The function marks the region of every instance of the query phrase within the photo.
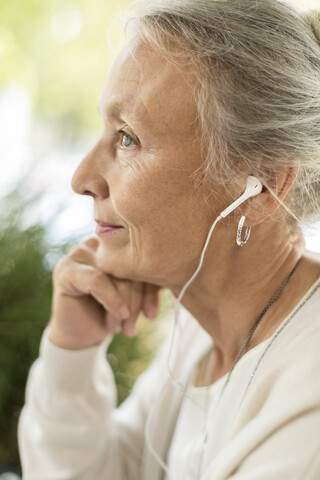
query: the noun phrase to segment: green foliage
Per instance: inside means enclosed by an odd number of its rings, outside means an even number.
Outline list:
[[[0,457],[2,462],[18,466],[18,455],[16,441],[16,429],[18,416],[23,403],[25,382],[28,370],[37,354],[41,333],[49,318],[51,290],[51,274],[44,265],[43,259],[48,247],[45,241],[45,232],[43,226],[35,225],[23,229],[21,225],[23,210],[22,199],[13,194],[1,201],[2,219],[0,230],[0,340],[1,344],[0,357]]]
[[[39,344],[42,333],[50,317],[52,288],[52,273],[46,261],[47,252],[54,253],[55,258],[67,252],[71,245],[78,243],[74,238],[64,245],[52,246],[46,239],[46,229],[44,225],[25,226],[25,213],[38,199],[34,198],[27,201],[21,197],[19,188],[9,196],[1,200],[0,212],[2,221],[0,227],[0,343],[0,458],[2,462],[19,469],[19,458],[17,444],[17,421],[24,402],[24,393],[26,380],[29,368],[38,355]],[[130,339],[118,333],[109,348],[108,359],[113,369],[118,390],[119,403],[123,401],[129,393],[136,378],[146,367],[152,358],[158,342],[153,323],[141,319],[142,325],[137,336]]]

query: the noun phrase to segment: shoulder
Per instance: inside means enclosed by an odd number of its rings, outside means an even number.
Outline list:
[[[273,336],[266,342],[265,347],[257,359],[250,385],[247,392],[245,402],[247,413],[253,416],[263,409],[264,413],[269,410],[270,414],[278,416],[281,421],[300,415],[311,409],[320,409],[320,383],[318,379],[320,368],[320,278],[283,323],[279,327]]]

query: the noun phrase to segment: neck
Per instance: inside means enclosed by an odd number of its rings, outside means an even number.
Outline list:
[[[246,246],[240,248],[235,245],[235,232],[229,227],[221,225],[206,253],[204,263],[198,275],[188,288],[183,297],[181,303],[197,320],[213,339],[216,358],[216,364],[220,365],[221,374],[229,370],[247,338],[251,328],[303,254],[305,247],[302,235],[289,233],[282,224],[270,224],[257,226]],[[246,349],[250,349],[272,334],[278,325],[294,305],[297,298],[297,289],[295,285],[296,271],[291,280],[265,314]],[[187,279],[181,285],[172,288],[173,294],[177,297]],[[219,249],[219,244],[224,246]]]

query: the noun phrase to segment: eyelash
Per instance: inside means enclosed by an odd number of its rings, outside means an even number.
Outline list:
[[[120,148],[125,149],[129,149],[133,147],[137,146],[137,142],[135,140],[129,133],[124,130],[118,130],[118,134],[120,135]],[[133,142],[133,144],[129,146],[122,145],[122,142],[123,138],[125,135],[129,137]]]

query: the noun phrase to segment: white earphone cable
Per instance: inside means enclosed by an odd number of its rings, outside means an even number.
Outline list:
[[[153,420],[154,414],[158,406],[159,401],[159,404],[162,399],[166,391],[165,387],[159,396],[161,397],[158,397],[158,402],[157,402],[155,402],[152,410],[147,419],[145,429],[145,436],[146,444],[151,454],[159,464],[165,472],[170,480],[171,478],[172,480],[172,476],[168,466],[162,459],[160,455],[157,453],[152,444],[151,433],[152,422]]]
[[[166,364],[168,373],[173,386],[182,392],[184,398],[187,398],[195,404],[203,411],[205,411],[203,407],[185,392],[185,387],[178,379],[174,377],[173,373],[170,367],[170,361],[178,326],[178,320],[179,308],[182,304],[180,302],[186,290],[199,273],[203,264],[204,256],[213,232],[217,224],[223,217],[220,214],[213,223],[207,236],[207,238],[201,253],[198,267],[194,273],[186,283],[175,301],[174,312],[174,324],[170,339],[169,352],[167,358],[167,364]],[[145,433],[146,443],[151,454],[154,457],[170,479],[173,478],[167,465],[156,451],[152,445],[151,432],[152,423],[158,402],[157,401],[154,405],[152,410],[148,417],[145,429]],[[161,394],[159,402],[163,397],[165,392],[164,388]]]
[[[184,390],[184,386],[179,380],[175,378],[172,371],[170,367],[170,361],[177,329],[179,317],[178,318],[179,310],[181,304],[181,300],[184,294],[189,286],[196,277],[200,271],[203,264],[204,256],[213,232],[217,224],[223,217],[219,215],[214,222],[211,227],[209,232],[205,243],[200,256],[200,260],[197,268],[193,275],[189,279],[183,287],[178,297],[176,298],[174,308],[174,324],[173,331],[171,337],[169,352],[167,359],[167,370],[170,378],[174,386],[182,391]]]
[[[169,377],[173,386],[179,390],[183,395],[184,398],[187,398],[195,404],[203,411],[206,410],[199,404],[185,391],[185,387],[181,381],[177,377],[176,379],[170,366],[170,361],[171,357],[177,330],[179,326],[178,322],[179,318],[179,309],[181,305],[181,300],[187,289],[199,273],[203,264],[204,256],[213,232],[217,224],[220,220],[228,215],[242,203],[251,197],[259,194],[262,189],[262,184],[256,177],[250,176],[247,179],[247,184],[245,192],[234,202],[225,209],[220,214],[213,223],[210,229],[200,256],[199,264],[196,270],[183,287],[175,302],[174,309],[174,324],[170,340],[169,351],[166,365]],[[167,465],[153,447],[151,436],[151,425],[157,406],[157,402],[155,402],[152,410],[148,417],[145,430],[146,442],[150,452],[166,473],[169,479],[173,478]],[[165,389],[160,396],[162,400]]]

